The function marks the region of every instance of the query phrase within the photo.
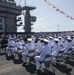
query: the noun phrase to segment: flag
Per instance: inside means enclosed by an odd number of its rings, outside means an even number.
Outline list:
[[[51,3],[47,2],[48,5],[51,5]]]
[[[59,9],[56,9],[57,12]]]
[[[45,3],[47,0],[44,0]]]
[[[53,8],[56,8],[54,5]]]

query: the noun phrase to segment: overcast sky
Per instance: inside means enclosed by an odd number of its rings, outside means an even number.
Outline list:
[[[31,12],[31,16],[32,15],[37,17],[37,20],[32,27],[33,28],[35,28],[31,31],[38,32],[49,32],[47,31],[51,32],[54,31],[58,31],[58,24],[59,26],[59,31],[70,31],[74,30],[74,20],[71,20],[71,19],[64,16],[63,14],[56,12],[56,9],[52,7],[52,6],[45,3],[44,0],[26,0],[27,1],[27,5],[34,6],[36,6],[36,9],[35,10]],[[71,15],[69,16],[74,17],[74,0],[46,0],[64,12],[68,15]],[[25,1],[25,0],[15,0],[18,6],[20,3],[22,7],[23,5],[24,7]],[[19,26],[18,31],[23,31],[22,27],[20,27]]]

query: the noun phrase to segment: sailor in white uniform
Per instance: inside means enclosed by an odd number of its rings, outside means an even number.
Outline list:
[[[20,54],[25,50],[23,50],[22,41],[21,43],[20,39],[17,39],[16,43],[15,44],[15,49],[13,51],[13,55],[16,51],[17,52]]]
[[[48,44],[52,49],[54,45],[54,42],[53,37],[49,36],[49,42]]]
[[[63,47],[64,53],[67,53],[69,49],[71,49],[73,47],[72,40],[69,36],[67,39],[67,41],[64,48]]]
[[[58,44],[59,40],[60,39],[56,38],[54,39],[55,43],[52,49],[52,54],[53,56],[57,56],[59,52],[61,49],[60,45]]]
[[[43,61],[43,60],[46,54],[47,56],[47,54],[51,55],[51,49],[48,45],[48,42],[50,42],[46,39],[44,39],[44,46],[41,51],[41,54],[39,56],[35,56],[36,68],[38,70],[39,70],[41,65],[39,61]]]
[[[15,48],[15,41],[13,41],[13,38],[9,38],[11,39],[9,40],[7,45],[9,46],[7,47],[6,48],[6,57],[8,55],[8,51],[11,50],[12,54],[13,55],[14,55],[13,51]]]
[[[61,47],[63,43],[62,37],[60,36],[58,37],[59,41],[58,43]]]
[[[34,50],[35,48],[35,44],[33,43],[31,38],[28,38],[27,40],[28,42],[23,53],[22,54],[24,64],[26,61],[27,63],[27,57],[29,50]],[[35,55],[33,54],[35,53],[31,54],[29,55],[31,56]]]
[[[56,62],[56,57],[61,49],[61,46],[58,44],[59,40],[60,39],[56,38],[54,39],[55,43],[52,49],[52,57],[53,55],[52,61],[53,63]]]
[[[40,54],[42,49],[44,46],[43,39],[41,39],[36,43],[35,44],[35,49],[36,47],[35,54],[36,55]]]
[[[25,42],[22,36],[20,39],[20,41],[22,44],[22,46],[25,46]]]

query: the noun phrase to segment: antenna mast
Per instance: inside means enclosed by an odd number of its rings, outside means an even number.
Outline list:
[[[26,0],[25,1],[24,5],[27,6],[27,4]]]

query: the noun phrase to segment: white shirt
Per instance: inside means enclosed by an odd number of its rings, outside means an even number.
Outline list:
[[[15,45],[16,48],[22,48],[22,43],[20,42],[16,42]]]
[[[35,46],[32,42],[27,44],[25,49],[26,51],[30,50],[34,50],[35,48]]]
[[[54,45],[54,40],[49,40],[49,41],[48,45],[52,48]]]
[[[42,48],[40,56],[42,59],[46,56],[44,55],[48,55],[47,54],[51,55],[51,48],[47,45],[46,45]]]
[[[52,49],[52,54],[53,56],[57,56],[59,52],[61,49],[60,45],[57,43],[55,43]]]
[[[61,39],[60,38],[58,43],[60,46],[63,45],[63,40]]]
[[[23,46],[25,44],[24,40],[20,40],[20,41],[22,44]]]
[[[64,53],[67,53],[68,49],[72,48],[72,42],[67,42],[64,49],[65,50]]]
[[[74,39],[73,37],[72,44],[73,46],[74,44]]]
[[[38,51],[41,52],[41,51],[44,46],[39,40],[38,42]]]
[[[8,47],[11,46],[15,46],[15,42],[13,40],[9,40],[8,43]]]

